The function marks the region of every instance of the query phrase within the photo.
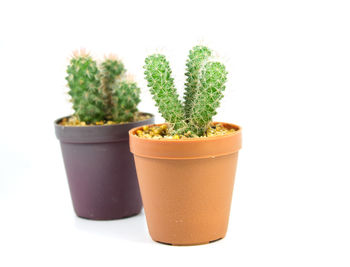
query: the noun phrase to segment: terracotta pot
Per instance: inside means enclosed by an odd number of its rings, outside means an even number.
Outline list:
[[[74,209],[77,216],[90,219],[103,220],[117,219],[138,214],[141,211],[142,205],[133,157],[129,149],[129,139],[128,132],[131,128],[155,122],[152,114],[152,117],[146,120],[122,124],[95,126],[63,126],[58,124],[63,118],[55,120],[55,131],[60,143]]]
[[[135,133],[140,127],[130,130],[130,148],[135,160],[137,173],[149,231],[153,240],[163,243],[175,245],[190,245],[203,244],[218,240],[225,237],[228,224],[238,153],[241,146],[241,132],[240,127],[232,124],[222,123],[225,127],[237,129],[235,133],[229,135],[206,138],[197,138],[181,140],[169,139],[156,140],[137,137]]]

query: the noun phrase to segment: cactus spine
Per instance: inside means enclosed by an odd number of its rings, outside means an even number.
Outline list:
[[[73,108],[75,111],[75,115],[79,120],[89,124],[104,121],[112,120],[116,122],[124,122],[133,120],[137,111],[137,105],[140,101],[139,96],[140,90],[135,83],[123,81],[125,71],[126,71],[122,62],[118,60],[113,56],[108,57],[99,67],[92,57],[84,51],[79,52],[74,52],[67,69],[68,76],[66,78],[70,89],[69,93],[72,98]]]
[[[171,134],[189,134],[193,136],[203,136],[208,128],[213,116],[216,114],[216,109],[219,107],[220,101],[223,97],[223,92],[225,89],[225,83],[227,79],[227,73],[225,67],[222,63],[209,61],[211,51],[206,47],[200,46],[196,46],[190,51],[186,66],[187,66],[185,90],[184,105],[179,99],[171,74],[172,73],[168,62],[164,55],[155,54],[146,58],[145,63],[145,76],[149,87],[158,108],[164,119],[173,126],[171,130]]]

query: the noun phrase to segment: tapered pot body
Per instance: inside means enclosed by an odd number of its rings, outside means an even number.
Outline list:
[[[142,208],[142,204],[133,157],[129,149],[129,139],[128,132],[131,128],[146,124],[154,123],[153,115],[151,118],[143,121],[122,124],[95,126],[63,126],[58,123],[63,119],[55,120],[55,128],[56,136],[60,141],[62,153],[74,209],[77,216],[90,219],[101,220],[106,220],[117,219],[138,214]]]
[[[135,135],[137,128],[130,131],[130,149],[134,155],[139,183],[145,211],[149,232],[153,240],[164,243],[175,245],[192,245],[209,243],[225,237],[228,224],[238,156],[238,151],[241,147],[241,129],[236,125],[223,123],[225,127],[237,129],[233,134],[217,137],[176,140],[166,139],[157,140],[140,138]]]

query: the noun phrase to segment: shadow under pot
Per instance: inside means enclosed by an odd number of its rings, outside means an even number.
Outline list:
[[[206,138],[174,139],[152,139],[140,138],[134,134],[141,128],[135,128],[130,131],[130,148],[134,156],[139,183],[149,232],[153,240],[163,243],[175,245],[193,245],[209,243],[224,238],[227,231],[239,149],[241,148],[241,132],[240,127],[232,124],[222,123],[228,129],[234,128],[236,132],[226,135]]]
[[[100,220],[107,220],[123,218],[138,214],[141,211],[142,205],[133,157],[130,152],[128,131],[133,128],[147,124],[154,123],[154,117],[150,114],[144,113],[144,115],[150,115],[150,118],[142,121],[120,124],[88,126],[64,126],[59,124],[63,118],[59,119],[55,121],[55,133],[60,142],[65,167],[74,209],[77,216],[89,219]]]

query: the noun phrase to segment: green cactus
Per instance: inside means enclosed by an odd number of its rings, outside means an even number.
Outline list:
[[[126,122],[134,120],[134,115],[137,110],[137,106],[140,101],[140,89],[136,83],[127,81],[118,81],[113,84],[112,95],[112,104],[113,102],[112,111],[112,117],[113,121],[118,122]]]
[[[192,106],[196,95],[199,88],[199,84],[200,72],[203,66],[211,55],[211,50],[204,46],[196,46],[190,50],[188,58],[186,64],[186,72],[185,74],[187,77],[185,85],[184,106],[186,119],[189,120],[191,116]]]
[[[222,63],[218,62],[208,62],[204,67],[201,73],[200,80],[198,87],[198,92],[193,102],[189,124],[192,132],[199,136],[203,135],[206,131],[211,121],[213,116],[216,115],[216,109],[220,106],[220,101],[223,97],[223,92],[225,89],[225,83],[227,79],[227,73],[225,67]]]
[[[104,121],[112,120],[116,122],[123,122],[130,121],[134,118],[137,111],[137,105],[140,101],[139,96],[140,90],[135,83],[127,82],[123,80],[125,71],[126,71],[122,62],[118,60],[113,56],[108,57],[99,67],[92,57],[83,50],[83,51],[73,53],[73,56],[67,68],[67,75],[66,79],[70,89],[69,94],[72,98],[73,108],[75,111],[75,115],[79,120],[88,124]]]
[[[117,59],[114,55],[110,55],[101,65],[101,89],[105,99],[106,107],[105,114],[106,112],[106,119],[112,119],[112,111],[113,107],[112,96],[112,87],[116,80],[120,78],[122,74],[126,72],[126,71],[122,62],[118,60]]]
[[[188,130],[188,126],[185,121],[184,110],[183,106],[176,91],[173,78],[171,76],[171,70],[168,62],[164,56],[159,54],[155,54],[150,56],[146,58],[145,63],[145,74],[148,85],[155,101],[159,111],[165,120],[171,125],[171,129],[176,133],[183,133]]]
[[[70,63],[67,68],[67,72],[68,76],[66,78],[70,89],[69,93],[72,98],[73,106],[75,113],[79,120],[84,121],[87,123],[92,123],[98,121],[103,120],[105,116],[105,103],[102,95],[99,89],[101,84],[99,77],[99,70],[96,63],[89,54],[87,54],[83,51],[74,53]]]
[[[207,47],[197,46],[190,51],[188,60],[186,65],[187,69],[186,75],[187,79],[185,86],[185,103],[182,104],[177,93],[171,74],[172,73],[168,62],[164,56],[157,54],[147,57],[145,61],[145,77],[148,82],[148,85],[158,108],[164,119],[173,126],[170,132],[172,135],[179,134],[183,134],[195,136],[201,136],[205,135],[213,116],[214,116],[222,98],[227,78],[227,73],[225,67],[222,63],[208,61],[211,51]]]

